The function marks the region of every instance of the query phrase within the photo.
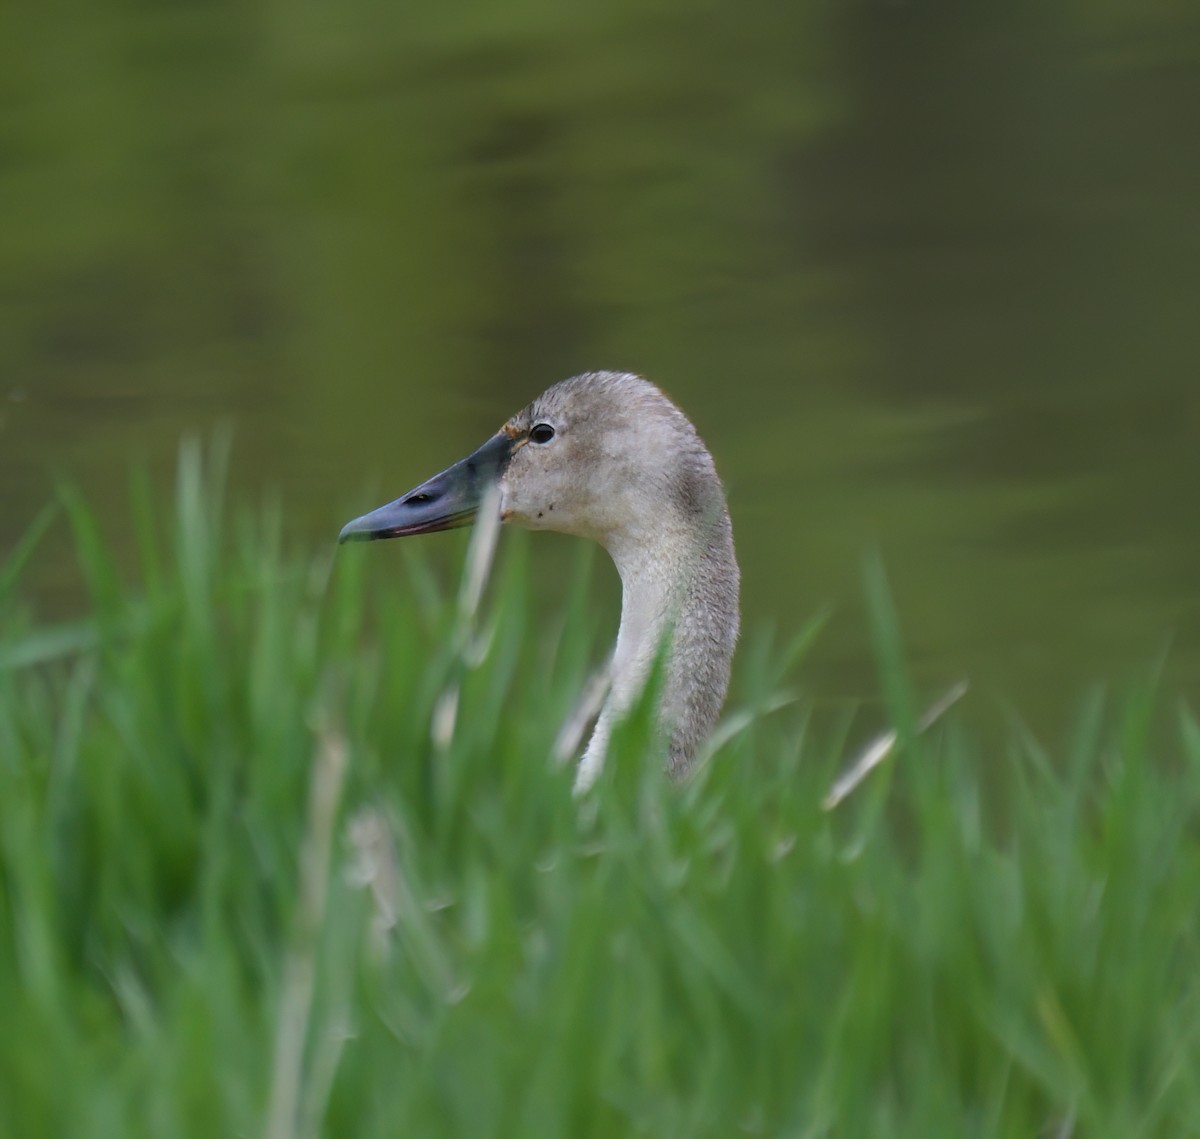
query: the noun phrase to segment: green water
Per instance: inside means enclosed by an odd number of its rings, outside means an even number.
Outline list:
[[[1089,682],[1126,680],[1169,646],[1168,686],[1186,692],[1200,672],[1200,143],[1200,10],[1190,3],[757,3],[705,8],[689,4],[392,6],[372,3],[74,3],[8,15],[0,53],[0,550],[10,547],[65,473],[82,482],[119,542],[131,536],[126,486],[131,457],[167,476],[181,435],[232,424],[238,487],[279,492],[297,541],[332,541],[341,523],[460,457],[549,381],[597,366],[638,370],[663,384],[697,421],[728,484],[746,586],[747,624],[795,627],[826,603],[835,615],[800,680],[830,705],[874,692],[859,575],[864,552],[879,549],[888,565],[920,685],[932,687],[966,672],[990,704],[1001,693],[1035,717],[1062,718]],[[61,537],[48,544],[30,587],[47,617],[71,608],[75,580]],[[571,543],[538,537],[539,571],[552,578]],[[457,539],[430,538],[450,562]]]

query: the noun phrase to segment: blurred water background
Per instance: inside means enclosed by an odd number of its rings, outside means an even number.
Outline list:
[[[305,0],[66,0],[8,10],[0,43],[0,555],[10,548],[65,474],[83,483],[118,544],[132,541],[127,476],[134,460],[168,481],[181,436],[232,425],[239,492],[278,492],[297,543],[332,542],[341,523],[457,459],[551,381],[592,368],[634,369],[661,383],[697,422],[728,485],[744,576],[747,625],[794,629],[824,604],[835,613],[801,677],[821,703],[836,704],[874,691],[859,572],[864,553],[878,548],[888,566],[919,683],[928,688],[968,673],[996,707],[1009,700],[1035,721],[1063,719],[1085,685],[1134,677],[1168,646],[1167,687],[1195,693],[1200,651],[1200,7],[1188,0],[746,2],[721,6],[650,0],[594,6],[525,2],[447,5]],[[50,620],[80,604],[65,534],[55,535],[29,581],[32,603]],[[536,535],[530,543],[549,592],[572,542]],[[457,538],[426,539],[450,574]],[[611,580],[597,603],[616,609]]]

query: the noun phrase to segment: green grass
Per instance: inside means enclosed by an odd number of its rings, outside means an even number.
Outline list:
[[[975,743],[954,716],[919,738],[882,573],[868,572],[885,688],[906,749],[834,812],[819,803],[848,759],[845,724],[815,725],[801,704],[769,714],[797,654],[754,639],[741,648],[730,715],[745,720],[696,780],[675,788],[649,762],[645,714],[618,739],[616,756],[590,801],[571,799],[571,773],[546,758],[606,636],[590,605],[586,553],[560,607],[531,595],[527,541],[508,540],[478,615],[430,571],[422,542],[310,553],[289,550],[279,510],[222,518],[221,466],[184,449],[174,502],[156,505],[144,485],[135,494],[141,541],[135,584],[126,586],[81,498],[67,491],[0,575],[0,1134],[19,1137],[284,1135],[486,1137],[1178,1136],[1200,1134],[1200,730],[1187,713],[1155,712],[1149,689],[1114,707],[1090,698],[1068,747],[1053,755],[1015,729],[1008,745]],[[71,525],[91,602],[86,621],[48,629],[24,619],[19,581],[36,570],[38,532]],[[1150,743],[1154,718],[1172,718],[1166,751]]]

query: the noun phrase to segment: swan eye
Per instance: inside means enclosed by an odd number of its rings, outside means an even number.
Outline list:
[[[530,440],[534,443],[543,445],[548,443],[555,437],[555,430],[550,424],[544,423],[539,423],[532,428],[529,435]]]

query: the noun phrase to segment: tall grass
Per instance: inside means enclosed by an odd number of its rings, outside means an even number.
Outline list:
[[[1182,711],[1168,751],[1150,745],[1151,693],[1114,707],[1089,699],[1070,747],[1053,755],[1015,729],[1007,746],[977,744],[953,719],[919,738],[883,577],[870,574],[884,684],[905,751],[832,812],[821,801],[847,757],[842,731],[815,726],[800,706],[771,716],[792,654],[759,639],[743,646],[731,716],[739,725],[695,780],[676,788],[642,757],[652,747],[645,713],[617,738],[614,760],[589,800],[571,798],[572,771],[550,761],[556,735],[604,648],[588,606],[588,559],[583,556],[561,612],[530,596],[526,543],[509,541],[478,612],[428,569],[420,542],[313,554],[289,549],[279,510],[225,516],[220,467],[185,448],[172,504],[139,489],[140,569],[127,585],[81,498],[69,491],[0,572],[0,1126],[4,1136],[610,1137],[1200,1135],[1200,727]],[[91,596],[86,621],[49,629],[24,618],[18,582],[35,569],[37,533],[66,519]],[[384,557],[398,572],[387,590],[367,564]]]

